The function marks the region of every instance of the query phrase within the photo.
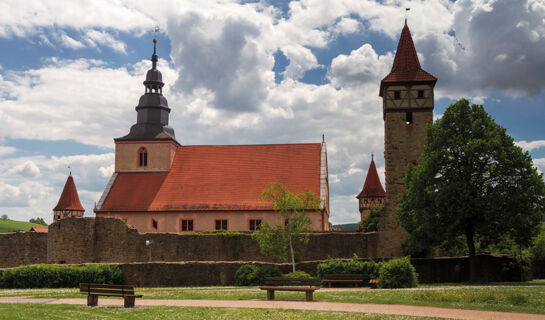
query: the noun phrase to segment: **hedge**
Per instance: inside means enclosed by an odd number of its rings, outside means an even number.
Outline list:
[[[384,263],[380,262],[376,262],[372,260],[366,261],[358,261],[356,256],[352,260],[345,261],[338,259],[333,259],[325,263],[318,264],[317,269],[317,274],[319,278],[323,278],[325,274],[362,274],[363,285],[368,285],[370,279],[374,279],[378,278],[380,266]]]
[[[399,258],[390,260],[382,265],[379,270],[378,287],[383,288],[412,288],[417,286],[417,278],[418,276],[415,270],[410,261],[409,257]]]
[[[264,266],[253,264],[244,264],[236,270],[235,277],[235,285],[241,286],[264,285],[266,277],[275,277],[283,275],[280,270],[277,266],[272,266],[264,265]]]
[[[121,270],[117,265],[89,264],[82,266],[54,265],[41,264],[37,265],[29,265],[12,268],[5,270],[0,278],[0,287],[5,288],[65,288],[78,287],[80,283],[120,284],[123,284],[123,274]]]

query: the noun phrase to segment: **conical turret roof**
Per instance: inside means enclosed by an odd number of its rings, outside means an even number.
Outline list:
[[[385,197],[386,193],[380,181],[376,167],[373,159],[372,159],[367,175],[363,188],[356,198],[369,197]]]
[[[405,22],[401,35],[396,52],[393,65],[390,73],[381,81],[380,96],[382,96],[384,84],[387,83],[410,82],[433,82],[434,85],[437,80],[438,79],[421,68],[414,44],[409,28]]]
[[[85,211],[79,199],[78,193],[73,178],[70,174],[66,182],[60,198],[57,205],[53,210],[68,210],[81,211]]]

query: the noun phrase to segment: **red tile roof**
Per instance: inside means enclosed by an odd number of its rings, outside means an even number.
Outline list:
[[[60,198],[56,206],[53,210],[68,210],[81,211],[85,211],[81,204],[75,184],[72,176],[70,174],[66,182]]]
[[[410,31],[406,24],[403,28],[396,52],[396,54],[391,71],[381,82],[380,92],[380,96],[382,96],[383,88],[385,83],[408,82],[431,82],[435,83],[438,79],[421,68],[417,54]]]
[[[375,164],[373,159],[370,165],[364,185],[362,190],[357,196],[357,198],[368,197],[385,197],[386,193],[380,181]]]
[[[48,227],[32,227],[30,230],[30,231],[35,232],[44,233],[48,233]]]
[[[311,144],[245,145],[179,146],[169,173],[119,173],[104,203],[99,211],[153,211],[218,210],[255,210],[272,209],[269,203],[259,201],[259,195],[269,182],[279,182],[287,186],[290,191],[298,192],[309,189],[320,196],[320,175],[321,143]]]

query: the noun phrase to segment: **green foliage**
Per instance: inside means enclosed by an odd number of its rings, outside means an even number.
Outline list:
[[[89,264],[84,266],[65,266],[40,264],[38,265],[29,265],[12,268],[5,270],[0,279],[0,287],[5,288],[61,288],[78,287],[80,283],[123,284],[123,274],[120,268],[116,265]]]
[[[254,264],[244,264],[236,271],[235,276],[235,283],[237,286],[241,286],[264,285],[266,277],[276,277],[281,276],[281,272],[279,268],[275,266],[262,266]]]
[[[323,278],[325,274],[361,274],[365,285],[368,284],[370,279],[374,279],[378,278],[379,270],[382,264],[381,262],[376,262],[372,260],[366,261],[361,261],[357,260],[357,255],[352,260],[345,261],[338,259],[333,259],[327,262],[318,264],[317,269],[317,275],[319,278]]]
[[[4,214],[2,214],[0,219],[3,220],[8,220],[8,215]]]
[[[291,278],[304,278],[309,279],[313,278],[311,275],[303,271],[296,271],[294,272],[293,272],[281,275],[284,277]]]
[[[400,196],[399,205],[394,213],[411,236],[404,247],[409,253],[422,255],[433,251],[435,247],[464,235],[469,255],[475,255],[477,247],[485,248],[506,238],[512,239],[520,248],[528,247],[536,234],[545,210],[545,184],[541,176],[533,166],[531,157],[514,144],[513,140],[502,127],[495,123],[480,105],[470,105],[464,98],[449,107],[441,118],[427,128],[427,143],[417,165],[409,164],[404,181],[407,187],[406,192]],[[457,246],[447,245],[452,248]]]
[[[28,221],[31,223],[33,223],[38,224],[43,226],[47,226],[47,224],[43,219],[38,217],[39,218],[32,218]]]
[[[290,253],[292,265],[292,270],[295,271],[295,259],[293,247],[293,242],[297,241],[304,244],[308,244],[308,234],[311,221],[308,215],[308,211],[320,211],[321,201],[312,191],[308,190],[304,192],[296,193],[291,192],[282,184],[275,182],[269,184],[269,186],[263,190],[260,196],[260,200],[270,202],[274,210],[278,211],[283,220],[288,222],[285,226],[281,225],[270,226],[265,220],[261,225],[259,229],[251,236],[258,242],[262,254],[270,257],[278,261],[286,261],[288,253]]]
[[[537,237],[535,238],[534,243],[532,247],[530,247],[530,253],[534,261],[545,261],[545,223],[541,223],[541,230]]]
[[[417,274],[408,257],[404,257],[402,258],[392,259],[385,263],[380,267],[378,281],[378,286],[381,288],[412,288],[417,286]]]
[[[363,220],[358,223],[358,227],[357,231],[362,232],[371,232],[378,231],[378,225],[381,213],[383,208],[379,207],[372,207],[369,211],[369,213],[367,217]]]
[[[4,220],[0,219],[0,233],[7,232],[24,231],[28,231],[33,227],[44,227],[43,225],[22,221],[8,220],[10,219]]]

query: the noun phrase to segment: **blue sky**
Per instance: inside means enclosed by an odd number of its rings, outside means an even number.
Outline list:
[[[59,0],[53,3],[37,0],[35,4],[12,2],[7,11],[0,13],[0,47],[4,48],[0,61],[0,179],[0,212],[18,220],[41,217],[49,221],[67,176],[70,165],[87,215],[93,215],[92,210],[113,170],[113,138],[125,135],[136,119],[134,107],[143,91],[142,80],[151,63],[153,28],[159,26],[158,42],[159,66],[166,84],[164,93],[171,108],[170,120],[180,142],[187,145],[202,144],[277,143],[319,142],[325,133],[328,151],[331,197],[331,221],[335,223],[356,222],[359,217],[355,195],[361,190],[373,151],[382,182],[384,172],[382,111],[378,91],[380,80],[389,72],[405,16],[405,8],[409,6],[408,21],[423,68],[437,76],[435,115],[440,116],[451,103],[462,97],[483,105],[489,114],[532,156],[537,169],[545,171],[545,131],[543,127],[545,95],[545,21],[545,5],[540,1],[445,1],[439,0],[417,1],[313,0],[291,1],[166,1],[154,6],[145,1],[96,1],[80,3]]]

